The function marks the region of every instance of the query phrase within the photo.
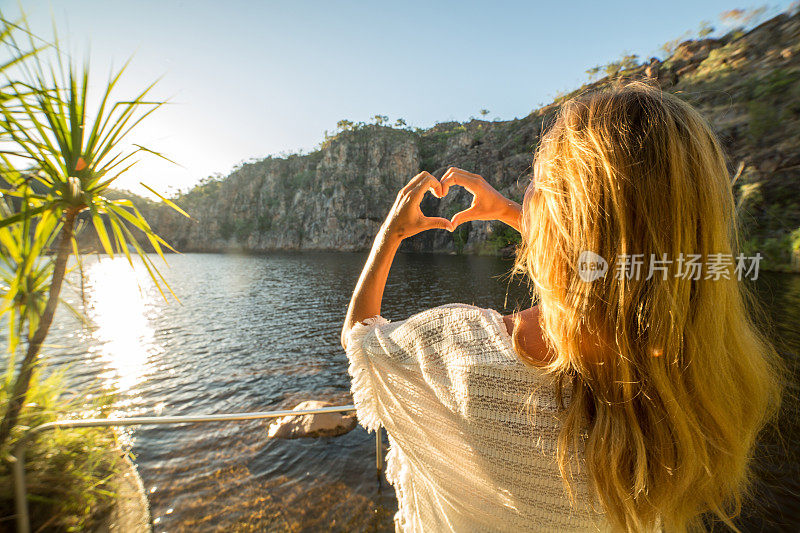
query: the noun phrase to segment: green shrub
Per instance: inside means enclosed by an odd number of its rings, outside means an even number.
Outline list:
[[[800,74],[795,70],[791,70],[783,68],[779,68],[772,71],[764,76],[755,78],[750,81],[751,96],[755,99],[763,99],[783,94],[786,90],[793,89],[800,81]]]
[[[462,254],[465,246],[468,240],[469,232],[468,226],[465,224],[461,224],[456,230],[452,232],[453,241],[455,250],[457,254]]]
[[[793,253],[797,253],[800,252],[800,228],[798,228],[792,232],[790,237],[791,241],[791,248]]]
[[[779,113],[775,106],[759,100],[748,102],[747,107],[749,119],[748,134],[751,141],[755,144],[761,144],[766,134],[774,130],[777,121],[779,117]]]
[[[219,228],[219,233],[220,237],[224,240],[229,240],[233,234],[235,227],[234,223],[228,218],[224,218],[220,223]]]
[[[71,428],[45,432],[34,438],[27,449],[26,459],[27,489],[32,531],[81,531],[95,529],[104,513],[110,510],[117,496],[113,478],[121,470],[123,463],[117,438],[112,428]],[[21,426],[33,427],[60,419],[75,418],[85,415],[103,417],[109,416],[114,402],[114,395],[99,390],[95,395],[84,392],[71,396],[65,395],[64,372],[60,371],[43,378],[35,376],[19,418],[20,425],[16,427],[6,448],[2,450],[3,459],[0,463],[0,517],[10,526],[14,513],[13,486],[8,455],[21,435]],[[10,377],[6,374],[0,392],[0,404],[6,404],[10,390]]]
[[[794,232],[785,232],[772,237],[753,236],[744,241],[742,245],[742,253],[746,256],[750,257],[755,256],[756,253],[760,253],[762,258],[759,268],[762,270],[789,270],[793,269],[793,256],[800,251],[800,244],[795,239],[800,238],[800,234],[797,230]]]
[[[247,240],[248,236],[252,234],[256,224],[252,219],[247,218],[245,219],[241,219],[236,222],[234,226],[234,231],[237,242],[243,243]]]
[[[315,172],[310,170],[305,170],[298,173],[294,176],[294,183],[296,187],[305,188],[309,187],[313,183],[315,175]]]
[[[263,213],[258,216],[257,228],[259,232],[264,233],[269,231],[272,227],[272,217],[267,213]]]
[[[503,223],[498,223],[493,227],[493,231],[491,237],[487,241],[496,251],[511,245],[519,245],[521,242],[521,234],[513,228]]]
[[[792,247],[789,233],[780,236],[767,238],[761,244],[761,253],[763,257],[763,267],[771,269],[782,269],[788,266],[791,262],[791,253]]]

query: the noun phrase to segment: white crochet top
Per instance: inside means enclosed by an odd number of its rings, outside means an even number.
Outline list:
[[[418,313],[405,320],[391,323],[379,315],[354,326],[346,342],[353,396],[359,421],[370,432],[385,426],[390,442],[385,476],[396,489],[399,508],[395,518],[396,530],[433,532],[450,531],[604,531],[609,528],[602,516],[591,511],[582,499],[571,506],[554,456],[559,425],[553,382],[543,371],[520,362],[499,312],[464,304],[448,304]],[[575,477],[574,489],[586,495],[585,467]],[[569,386],[565,384],[564,401],[569,402]]]

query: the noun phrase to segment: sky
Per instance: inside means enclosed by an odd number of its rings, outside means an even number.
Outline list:
[[[167,155],[176,165],[145,154],[137,165],[115,185],[143,194],[141,181],[168,195],[185,190],[206,176],[228,174],[237,164],[254,159],[315,148],[340,119],[369,122],[375,114],[387,115],[392,122],[401,117],[412,127],[428,127],[442,121],[466,121],[488,108],[488,119],[507,120],[523,116],[587,81],[586,69],[632,53],[644,58],[660,55],[661,45],[699,27],[704,19],[724,33],[719,13],[735,8],[754,8],[765,4],[711,0],[631,1],[414,1],[290,1],[68,0],[0,1],[3,17],[17,19],[22,8],[34,33],[50,40],[55,25],[63,47],[78,61],[91,58],[92,86],[103,85],[110,71],[132,58],[115,94],[120,99],[128,99],[159,78],[151,97],[170,102],[141,123],[130,140]],[[789,0],[770,3],[766,17],[788,8]]]

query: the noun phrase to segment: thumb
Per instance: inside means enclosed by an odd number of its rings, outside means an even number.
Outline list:
[[[428,224],[430,229],[444,229],[448,231],[452,232],[455,227],[451,221],[445,218],[437,217],[426,217]]]
[[[474,215],[472,207],[454,215],[451,221],[454,229],[463,223],[471,221],[476,219],[471,215]]]

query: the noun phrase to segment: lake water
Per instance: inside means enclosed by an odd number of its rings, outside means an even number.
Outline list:
[[[58,364],[70,363],[71,378],[76,390],[94,385],[119,389],[119,415],[175,415],[287,409],[306,399],[330,400],[342,405],[350,403],[346,358],[339,342],[342,320],[366,254],[305,252],[258,256],[207,254],[168,256],[170,267],[162,271],[182,303],[165,303],[142,269],[132,270],[123,259],[90,260],[86,269],[87,314],[94,322],[92,329],[81,328],[77,320],[61,309],[49,339],[49,352]],[[374,438],[359,427],[343,437],[284,441],[267,439],[267,421],[255,421],[169,427],[144,427],[126,432],[149,496],[156,531],[261,530],[310,531],[328,529],[347,531],[391,531],[396,504],[392,488],[376,481]],[[383,316],[396,321],[435,305],[461,301],[506,312],[530,304],[525,288],[508,280],[509,261],[485,257],[399,254],[395,260],[385,294]],[[797,449],[797,419],[790,401],[781,424],[785,446],[779,446],[773,435],[766,438],[762,449],[772,451],[772,461],[760,469],[758,505],[749,505],[740,523],[748,530],[759,530],[761,517],[783,518],[789,530],[800,530],[800,471],[791,456]],[[785,353],[800,353],[800,276],[763,274],[755,286],[773,321],[773,335]]]

